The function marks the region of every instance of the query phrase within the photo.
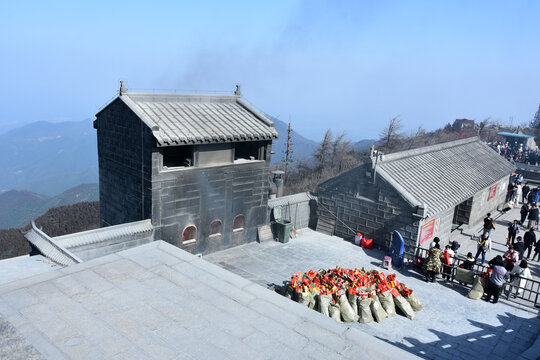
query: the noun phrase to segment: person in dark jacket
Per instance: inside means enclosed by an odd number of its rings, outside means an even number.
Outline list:
[[[495,259],[500,260],[496,258],[490,261],[492,271],[491,275],[488,280],[485,302],[489,302],[493,296],[493,304],[497,303],[502,289],[507,271],[504,266],[501,265],[503,261],[494,261]]]
[[[536,236],[534,230],[534,228],[530,228],[524,235],[524,242],[525,250],[528,250],[527,257],[527,259],[529,259],[533,248],[536,244],[537,240],[536,241]]]
[[[534,247],[535,252],[532,258],[532,260],[536,260],[534,259],[538,257],[538,260],[536,261],[540,261],[540,241],[539,239],[536,243],[535,248]]]
[[[523,225],[527,217],[529,211],[529,207],[527,203],[524,202],[520,210],[521,219],[520,220],[520,225]]]
[[[536,228],[538,223],[539,213],[538,207],[537,207],[536,203],[533,203],[532,207],[529,212],[527,219],[529,220],[528,223],[528,228]]]
[[[509,244],[514,245],[516,236],[519,232],[520,228],[519,227],[518,220],[514,220],[513,222],[509,224],[508,229],[508,235],[507,242],[508,246]]]
[[[527,199],[528,204],[532,204],[534,201],[534,191],[532,190],[530,190],[528,194]]]
[[[525,250],[525,246],[521,236],[518,236],[514,245],[514,249],[519,253],[519,260],[521,260],[523,259],[523,255]]]
[[[493,230],[495,229],[494,223],[494,219],[492,218],[491,217],[491,213],[487,213],[487,215],[485,219],[484,217],[484,222],[483,233],[488,232],[490,236],[492,231]]]
[[[522,191],[522,202],[525,203],[526,203],[526,201],[528,194],[530,190],[530,188],[528,184],[527,183],[523,186]]]

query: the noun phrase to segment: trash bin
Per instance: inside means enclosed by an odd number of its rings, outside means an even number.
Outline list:
[[[281,220],[276,222],[278,240],[282,243],[286,243],[288,242],[290,238],[290,234],[292,226],[291,222],[287,220]]]
[[[273,217],[275,221],[275,234],[280,242],[285,243],[289,242],[292,225],[291,221],[285,220],[283,214],[283,210],[281,206],[276,206],[273,210]]]

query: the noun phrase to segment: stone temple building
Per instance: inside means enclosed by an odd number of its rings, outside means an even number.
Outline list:
[[[154,230],[153,239],[160,239],[193,253],[207,253],[257,239],[257,229],[267,223],[267,206],[269,183],[269,169],[272,141],[278,137],[273,122],[242,100],[239,86],[232,95],[198,95],[128,92],[123,83],[119,95],[98,113],[94,122],[98,140],[101,226],[117,225],[150,219]]]
[[[464,139],[392,154],[372,153],[371,162],[322,183],[318,188],[318,229],[348,239],[357,231],[373,239],[378,248],[389,248],[392,231],[397,230],[404,237],[406,247],[427,246],[436,235],[444,242],[449,239],[452,228],[473,226],[481,222],[488,212],[493,212],[504,204],[509,178],[515,167],[477,138]],[[480,225],[471,230],[475,232],[480,229]]]

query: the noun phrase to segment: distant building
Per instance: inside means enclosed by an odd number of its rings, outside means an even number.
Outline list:
[[[370,162],[320,184],[318,188],[318,229],[346,238],[360,232],[374,239],[376,246],[384,248],[389,246],[391,233],[396,230],[402,234],[407,247],[425,246],[437,235],[443,242],[449,239],[452,228],[464,224],[474,225],[480,222],[488,212],[494,211],[504,203],[509,179],[515,167],[477,138],[473,137],[451,142],[386,155],[373,153]]]
[[[456,119],[452,125],[454,129],[458,131],[464,129],[471,129],[475,127],[475,122],[474,120],[462,119]]]
[[[97,114],[93,125],[97,130],[99,163],[101,227],[151,219],[155,237],[194,253],[206,253],[255,240],[258,228],[268,223],[267,214],[270,157],[272,142],[278,135],[272,122],[242,100],[239,87],[233,95],[195,95],[128,92],[122,83],[120,94]]]

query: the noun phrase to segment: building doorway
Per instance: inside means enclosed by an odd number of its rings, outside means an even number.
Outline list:
[[[459,204],[455,207],[454,212],[452,224],[452,228],[453,230],[463,225],[468,225],[469,223],[472,206],[473,202],[473,198],[472,197]]]

